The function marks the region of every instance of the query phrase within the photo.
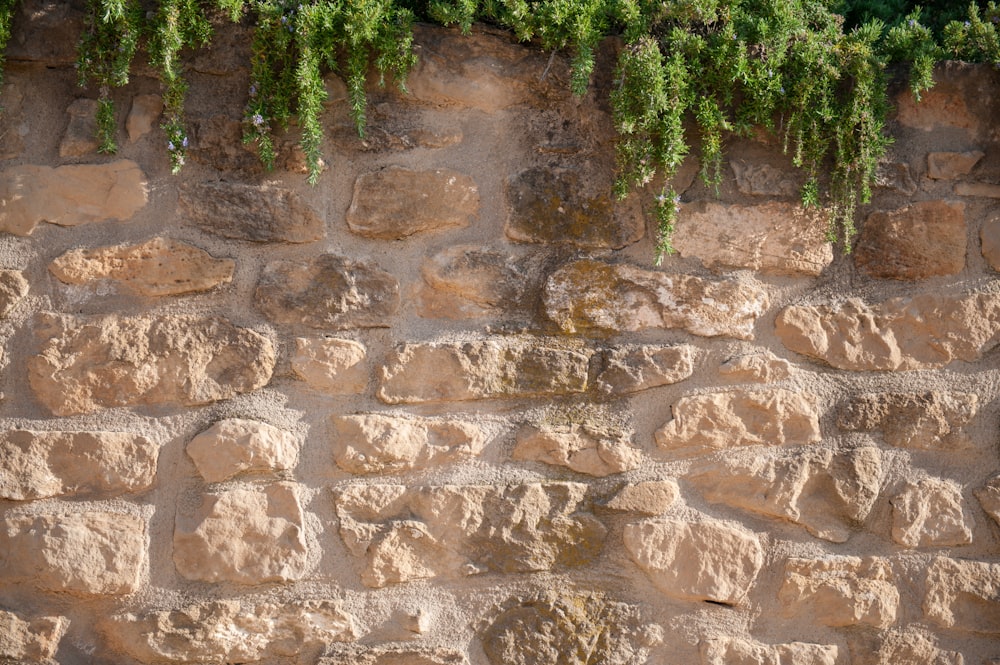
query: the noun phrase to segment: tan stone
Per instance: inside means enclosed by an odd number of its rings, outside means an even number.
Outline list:
[[[123,432],[77,432],[10,430],[0,433],[0,497],[15,500],[37,499],[58,496],[95,494],[110,495],[142,491],[152,486],[155,476],[159,447],[142,436]]]
[[[684,205],[683,213],[679,216],[672,239],[675,248],[681,255],[697,257],[709,268],[745,268],[769,274],[797,276],[816,276],[833,261],[832,245],[826,238],[826,216],[814,210],[808,210],[797,204],[772,202],[748,206],[706,202]]]
[[[960,487],[956,482],[937,478],[926,478],[915,482],[911,481],[891,501],[893,509],[892,537],[895,542],[908,547],[941,547],[965,545],[972,543],[971,519],[966,513]]]
[[[980,235],[981,245],[981,253],[991,268],[996,271],[1000,271],[1000,218],[994,218],[984,223],[981,229]]]
[[[163,109],[163,99],[157,94],[144,94],[133,97],[131,108],[126,121],[126,130],[128,134],[130,143],[134,143],[150,132],[153,128]]]
[[[601,354],[601,367],[596,380],[597,389],[603,393],[617,395],[638,392],[665,385],[673,384],[690,377],[694,369],[694,360],[697,354],[695,347],[688,345],[665,346],[657,345],[629,345],[608,349]]]
[[[799,179],[796,173],[788,170],[780,169],[765,163],[759,163],[755,160],[747,161],[735,159],[728,161],[740,192],[752,196],[759,196],[791,198],[797,197],[800,189]]]
[[[17,663],[53,663],[60,641],[69,627],[69,620],[62,616],[38,616],[28,619],[11,612],[0,610],[0,661],[13,661]]]
[[[48,65],[61,65],[72,66],[77,60],[78,54],[77,45],[85,23],[86,15],[82,8],[55,3],[28,0],[11,9],[15,21],[20,23],[20,29],[14,31],[7,45],[6,59],[21,60]]]
[[[284,659],[318,653],[332,643],[352,641],[358,637],[353,618],[336,601],[314,600],[274,603],[258,603],[233,599],[212,601],[165,611],[149,612],[141,615],[125,614],[112,616],[100,622],[100,629],[112,647],[142,662],[213,663],[287,662]]]
[[[296,376],[306,382],[311,388],[325,393],[337,395],[362,393],[367,386],[369,373],[366,361],[367,353],[365,346],[352,340],[331,338],[300,338],[295,339],[295,352],[291,359],[291,367]]]
[[[676,481],[667,480],[665,481],[644,481],[624,486],[604,504],[605,509],[624,512],[630,512],[654,516],[664,513],[679,499],[680,492]]]
[[[878,164],[875,177],[875,187],[885,189],[910,196],[916,193],[918,188],[911,174],[908,163],[890,162]]]
[[[735,390],[681,398],[673,407],[673,419],[655,432],[655,439],[660,449],[675,455],[693,455],[740,446],[755,445],[803,445],[820,441],[819,416],[814,398],[810,395],[781,389],[755,391]]]
[[[860,640],[852,645],[852,663],[862,665],[966,665],[963,656],[960,652],[948,651],[938,648],[933,637],[916,628],[887,631],[877,644],[872,644],[870,640]]]
[[[543,338],[517,337],[497,337],[462,343],[415,343],[399,345],[382,370],[377,396],[382,401],[391,404],[507,398],[581,393],[587,389],[590,353],[559,348],[551,345]]]
[[[777,458],[756,457],[745,461],[721,461],[690,477],[691,482],[701,489],[706,500],[712,503],[720,503],[801,524],[814,536],[835,542],[845,542],[856,525],[867,517],[878,495],[882,476],[881,455],[876,447],[862,447],[846,453],[836,454],[827,449],[806,448]]]
[[[883,279],[918,280],[936,276],[957,274],[964,269],[967,243],[967,229],[964,204],[934,200],[919,202],[893,211],[872,213],[866,220],[860,232],[854,253],[856,263],[863,272],[870,276]]]
[[[565,265],[549,276],[544,288],[543,303],[546,316],[567,333],[583,333],[593,331],[607,333],[629,332],[647,329],[680,329],[704,337],[725,336],[752,340],[754,324],[767,308],[767,293],[759,287],[734,280],[712,281],[689,275],[666,273],[623,264],[612,264],[583,258]]]
[[[765,383],[774,383],[791,377],[793,369],[792,365],[786,360],[779,358],[766,349],[762,349],[758,352],[740,355],[729,359],[720,366],[720,374],[732,380]]]
[[[127,514],[92,511],[80,513],[8,516],[0,529],[0,577],[28,580],[42,590],[83,596],[128,594],[137,591],[146,565],[147,525],[144,519]]]
[[[85,284],[103,280],[112,280],[123,290],[143,296],[169,296],[206,291],[232,281],[235,263],[232,259],[216,259],[201,249],[173,239],[157,237],[140,244],[111,246],[93,249],[72,249],[51,262],[49,269],[61,281],[68,284]]]
[[[967,130],[973,134],[979,134],[980,122],[970,111],[967,105],[965,96],[953,84],[937,85],[933,88],[923,92],[919,103],[908,89],[903,91],[895,98],[897,121],[904,126],[925,131],[939,131],[952,128]]]
[[[532,270],[524,261],[518,261],[502,252],[475,245],[458,245],[448,247],[425,260],[422,267],[422,273],[426,286],[420,293],[420,315],[429,318],[467,319],[499,314],[519,304],[526,294],[526,273]]]
[[[177,205],[187,219],[207,232],[227,238],[257,242],[309,243],[325,237],[325,224],[312,208],[293,191],[273,185],[256,185],[234,182],[190,181],[181,186]]]
[[[147,187],[145,177],[137,164],[127,159],[98,165],[68,165],[52,168],[45,166],[25,165],[12,167],[0,173],[0,201],[6,202],[0,208],[0,231],[22,236],[30,235],[38,224],[43,221],[63,226],[70,226],[111,220],[126,221],[146,205],[147,199]]]
[[[454,419],[429,419],[368,413],[355,415],[331,416],[335,460],[342,469],[356,474],[383,473],[396,473],[475,458],[481,452],[487,437],[486,432],[473,423]]]
[[[938,557],[928,566],[926,582],[926,593],[923,605],[925,615],[942,627],[961,631],[1000,636],[1000,563],[995,563]]]
[[[828,556],[823,559],[789,559],[786,565],[785,578],[778,596],[788,616],[808,617],[826,626],[841,627],[861,624],[879,628],[886,628],[894,623],[900,599],[889,564],[885,559],[844,556]]]
[[[174,315],[135,317],[78,317],[50,314],[43,317],[35,331],[42,344],[39,353],[28,361],[28,379],[38,399],[55,414],[61,416],[92,412],[109,407],[155,404],[201,405],[255,390],[269,382],[275,361],[275,350],[270,340],[251,330],[237,327],[224,319]]]
[[[878,393],[856,396],[844,403],[840,409],[837,423],[840,428],[849,431],[880,429],[887,444],[899,447],[926,450],[957,450],[971,447],[972,443],[964,428],[976,414],[978,409],[978,397],[973,393],[931,391],[924,393]]]
[[[333,654],[325,656],[318,661],[318,665],[469,665],[465,653],[445,647],[412,647],[403,645],[387,646],[377,646],[369,645],[359,646],[354,645],[344,648],[335,648]]]
[[[517,442],[512,454],[512,459],[542,462],[547,464],[566,467],[578,473],[601,477],[638,468],[642,463],[644,458],[640,450],[632,446],[627,435],[606,435],[575,424],[567,426],[531,426],[520,429],[516,436]]]
[[[699,642],[699,646],[702,665],[836,665],[839,651],[837,645],[826,645],[797,642],[782,644],[765,644],[744,639],[731,637],[710,637]]]
[[[752,586],[764,561],[763,549],[756,535],[744,529],[715,522],[688,522],[661,519],[644,521],[627,525],[624,530],[624,545],[632,559],[649,577],[657,589],[670,596],[688,600],[710,601],[730,605],[740,605]]]
[[[928,178],[952,180],[970,173],[975,165],[981,160],[985,153],[981,151],[968,151],[964,152],[932,152],[927,155]]]
[[[199,508],[192,514],[177,513],[173,542],[173,559],[178,572],[187,579],[208,582],[228,582],[250,585],[300,579],[306,571],[308,553],[303,528],[303,515],[296,486],[291,483],[276,483],[258,488],[238,488],[205,495]]]
[[[927,293],[908,298],[895,298],[876,305],[869,305],[858,299],[850,299],[841,305],[789,306],[776,317],[776,333],[784,345],[791,350],[823,361],[838,369],[871,371],[927,369],[940,368],[955,360],[974,362],[997,343],[1000,330],[1000,294],[984,293],[957,297]]]
[[[954,194],[961,196],[989,198],[1000,198],[1000,185],[987,183],[969,183],[962,182],[954,184]]]
[[[95,99],[80,98],[73,101],[67,109],[69,120],[59,146],[59,157],[80,157],[97,152],[100,144],[97,138],[97,119],[98,103]]]
[[[346,214],[348,229],[364,237],[399,240],[417,233],[467,227],[479,212],[479,192],[476,184],[468,175],[445,169],[414,171],[396,166],[391,166],[382,170],[360,175],[356,180],[352,202]]]
[[[983,510],[1000,526],[1000,474],[989,480],[983,487],[975,490],[975,494]]]
[[[20,271],[14,270],[0,270],[0,317],[6,317],[23,299],[27,294],[29,290],[29,286],[28,282]]]
[[[257,473],[265,472],[272,473],[290,470],[295,467],[299,450],[299,443],[295,436],[288,432],[263,422],[236,418],[221,420],[191,439],[186,448],[201,476],[208,482],[221,482],[244,472]]]

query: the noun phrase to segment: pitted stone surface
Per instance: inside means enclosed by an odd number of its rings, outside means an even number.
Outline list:
[[[764,349],[759,352],[740,355],[729,359],[720,366],[720,374],[732,380],[765,383],[774,383],[791,377],[793,370],[791,363],[776,356],[768,350]]]
[[[601,392],[614,395],[629,394],[676,383],[690,377],[694,370],[694,361],[697,354],[695,347],[688,345],[667,346],[653,345],[629,345],[609,349],[600,354],[601,367],[596,380],[597,387]]]
[[[187,443],[186,451],[193,461],[200,475],[208,482],[220,482],[245,472],[255,473],[266,472],[272,473],[294,469],[299,451],[299,442],[291,433],[263,422],[237,418],[231,418],[218,421]]]
[[[826,645],[795,642],[784,644],[766,644],[733,637],[713,637],[699,641],[699,647],[702,665],[836,665],[839,652],[837,645]]]
[[[209,233],[227,238],[256,242],[308,243],[325,237],[324,221],[293,191],[271,185],[255,185],[225,182],[191,182],[181,187],[178,202],[179,207],[188,220]]]
[[[996,271],[1000,271],[1000,218],[995,218],[984,223],[980,231],[981,253],[991,268]]]
[[[838,627],[865,625],[877,628],[887,628],[895,622],[900,599],[891,568],[886,559],[845,556],[830,556],[823,559],[789,559],[786,565],[784,582],[778,595],[789,616],[807,616],[824,625]]]
[[[512,454],[513,460],[529,460],[568,468],[576,472],[601,477],[638,468],[644,459],[640,450],[633,446],[628,436],[623,433],[608,434],[590,430],[574,423],[568,426],[530,426],[520,429],[516,436],[516,445]]]
[[[610,510],[656,516],[666,512],[676,501],[680,495],[680,491],[676,481],[670,480],[662,481],[643,481],[632,484],[626,484],[604,504],[604,508]]]
[[[1000,474],[989,480],[984,486],[975,490],[975,494],[983,510],[1000,526]]]
[[[311,388],[325,393],[338,395],[347,394],[357,394],[363,392],[368,383],[369,369],[366,362],[367,351],[364,345],[351,339],[321,338],[295,338],[295,351],[291,359],[292,370],[298,378],[303,379]]]
[[[908,547],[942,547],[967,545],[972,542],[971,519],[967,513],[961,490],[957,483],[938,478],[926,478],[915,482],[908,482],[891,501],[893,512],[892,538],[895,542]]]
[[[793,198],[798,196],[800,189],[798,174],[790,170],[780,169],[765,163],[759,164],[752,161],[734,160],[729,160],[729,164],[735,178],[738,188],[741,193],[753,196],[776,196],[786,198]]]
[[[976,150],[963,152],[932,152],[927,155],[928,178],[952,180],[969,174],[979,161],[985,156],[984,152]]]
[[[364,646],[351,645],[344,648],[333,647],[333,653],[320,659],[317,665],[468,665],[468,660],[463,652],[445,647],[411,647],[403,645],[381,646],[364,645]]]
[[[967,229],[964,204],[939,201],[924,201],[893,211],[872,213],[866,220],[860,232],[855,251],[855,262],[866,274],[878,278],[905,280],[918,280],[936,276],[957,274],[964,268],[967,242]]]
[[[927,570],[926,591],[923,606],[925,616],[944,628],[995,636],[1000,634],[1000,563],[936,557]]]
[[[6,317],[28,293],[29,289],[29,284],[21,271],[13,270],[0,270],[0,317]]]
[[[11,612],[0,610],[0,661],[5,662],[11,661],[15,663],[42,663],[46,665],[56,662],[54,658],[58,650],[60,641],[69,627],[69,620],[62,616],[37,616],[29,618]]]
[[[962,653],[938,648],[932,638],[919,629],[911,628],[910,629],[888,631],[876,646],[867,642],[851,646],[852,662],[861,665],[895,665],[908,664],[933,665],[967,665]]]
[[[535,271],[531,260],[519,260],[501,251],[476,245],[459,245],[448,247],[425,259],[421,271],[426,286],[420,292],[420,315],[427,318],[465,319],[499,315],[520,306],[527,293]]]
[[[163,101],[161,95],[151,94],[145,94],[134,97],[126,122],[126,128],[130,142],[134,143],[153,130],[156,122],[163,110]]]
[[[871,430],[881,430],[887,444],[899,447],[926,450],[954,450],[968,448],[973,444],[964,428],[978,412],[978,397],[971,393],[930,391],[925,393],[877,393],[860,395],[849,400],[840,407],[837,423],[840,428],[848,431]]]

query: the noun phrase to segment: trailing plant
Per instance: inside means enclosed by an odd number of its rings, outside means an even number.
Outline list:
[[[7,44],[11,35],[11,27],[14,9],[18,0],[0,0],[0,86],[3,82],[3,72],[4,56]]]

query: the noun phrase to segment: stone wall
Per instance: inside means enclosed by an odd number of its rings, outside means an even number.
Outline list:
[[[995,70],[948,65],[919,107],[900,89],[891,129],[896,140],[851,255],[826,243],[822,220],[795,205],[798,177],[775,139],[731,140],[723,185],[717,194],[695,181],[695,159],[682,169],[683,213],[674,241],[680,253],[654,268],[647,192],[620,203],[609,198],[614,145],[606,99],[614,46],[605,48],[590,96],[569,96],[566,63],[482,29],[469,39],[434,27],[418,29],[420,63],[405,95],[373,86],[367,139],[354,137],[340,80],[329,76],[327,168],[316,187],[307,186],[292,134],[280,141],[279,169],[266,174],[239,140],[247,35],[223,24],[212,48],[189,56],[191,157],[179,177],[169,174],[156,81],[143,69],[116,93],[122,142],[119,155],[99,156],[91,139],[95,91],[76,88],[72,45],[80,17],[68,4],[28,4],[14,23],[0,125],[0,338],[3,342],[0,418],[0,660],[65,663],[303,663],[385,665],[583,664],[980,665],[1000,662],[1000,350],[1000,128],[994,108],[1000,84]]]

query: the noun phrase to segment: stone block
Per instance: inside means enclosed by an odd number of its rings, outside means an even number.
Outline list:
[[[424,260],[422,274],[425,284],[420,293],[420,315],[427,318],[465,319],[499,315],[519,305],[526,294],[529,276],[533,271],[528,261],[519,261],[502,252],[476,245],[459,245],[448,247]]]
[[[964,152],[932,152],[927,155],[928,178],[942,180],[953,180],[965,175],[968,175],[985,154],[981,151],[968,151]]]
[[[624,345],[605,350],[600,356],[601,365],[596,380],[597,389],[603,393],[613,395],[629,394],[679,382],[690,377],[694,370],[694,361],[697,354],[695,347],[688,345],[665,346],[659,345]]]
[[[867,218],[860,232],[854,253],[856,264],[867,275],[878,278],[904,280],[920,280],[932,277],[957,274],[964,269],[968,237],[964,203],[959,202],[923,201],[893,211],[872,213]]]
[[[938,478],[925,478],[918,481],[909,481],[891,501],[893,509],[892,524],[892,537],[894,541],[907,547],[943,547],[967,545],[972,542],[971,520],[964,505],[961,488],[957,483]]]
[[[627,484],[619,490],[602,506],[607,510],[635,513],[652,516],[656,516],[668,511],[680,496],[680,491],[676,481],[670,480],[662,481],[643,481],[632,484]]]
[[[574,424],[566,426],[530,426],[522,428],[516,433],[516,444],[511,459],[541,462],[552,465],[566,467],[575,472],[598,477],[602,477],[631,470],[640,467],[644,458],[642,452],[631,444],[630,437],[621,432],[609,433],[594,431],[584,426]]]
[[[905,628],[907,629],[886,631],[881,639],[876,641],[860,639],[851,644],[852,662],[858,665],[895,665],[908,664],[933,665],[965,665],[965,660],[960,652],[946,650],[939,648],[933,638],[918,628]]]
[[[0,269],[0,317],[6,317],[23,299],[29,293],[29,284],[21,271],[13,270],[4,270]]]
[[[699,644],[702,665],[836,665],[839,652],[837,645],[827,645],[796,642],[781,644],[766,644],[739,638],[717,636],[701,640]]]
[[[80,98],[73,101],[67,109],[68,123],[59,146],[59,156],[65,158],[82,157],[97,152],[100,144],[97,138],[97,120],[98,102],[92,99]]]
[[[844,556],[829,556],[823,559],[789,559],[786,565],[784,582],[778,596],[788,616],[807,617],[820,624],[835,627],[865,625],[881,629],[887,628],[895,622],[900,598],[890,566],[885,559]]]
[[[840,406],[837,423],[840,428],[849,431],[880,430],[886,443],[898,447],[925,450],[949,451],[970,448],[972,443],[965,429],[978,410],[978,397],[973,393],[930,391],[922,393],[878,393],[864,394],[853,397]]]
[[[126,122],[126,130],[128,134],[130,143],[134,143],[154,129],[163,109],[163,101],[161,95],[151,94],[144,94],[133,97],[132,104]]]
[[[264,243],[278,242],[293,243],[306,243],[318,240],[325,236],[325,224],[315,211],[294,192],[277,186],[210,181],[185,183],[179,190],[178,208],[189,221],[205,231],[225,238]]]
[[[466,655],[460,651],[444,647],[430,647],[398,645],[382,646],[367,645],[361,646],[352,645],[344,648],[333,647],[332,652],[319,660],[317,665],[469,665]]]
[[[31,663],[47,665],[54,664],[60,641],[69,627],[69,620],[62,616],[37,616],[30,618],[24,618],[16,613],[0,610],[0,662]]]
[[[927,569],[926,590],[923,606],[925,616],[944,628],[992,636],[1000,635],[1000,563],[949,558],[941,556],[935,558]]]
[[[798,196],[800,189],[799,175],[792,171],[778,168],[766,163],[762,163],[758,160],[746,161],[732,158],[729,163],[738,188],[741,193],[752,196],[759,196],[789,198],[794,198]]]
[[[336,395],[359,394],[364,391],[368,383],[369,373],[366,348],[361,344],[352,340],[321,337],[317,338],[300,338],[295,339],[295,350],[291,360],[291,367],[296,376],[306,382],[311,388],[324,393]]]
[[[993,477],[982,487],[975,490],[975,494],[983,510],[1000,526],[1000,475]]]
[[[293,434],[263,422],[236,418],[229,418],[217,422],[191,439],[186,448],[201,476],[208,482],[221,482],[242,473],[274,473],[294,469],[299,451],[299,442]]]
[[[743,354],[730,358],[721,365],[719,370],[720,374],[732,380],[749,382],[766,383],[772,383],[791,378],[793,371],[793,365],[786,360],[779,358],[768,350],[762,349],[758,352]]]
[[[994,218],[984,223],[980,232],[981,248],[981,252],[990,267],[996,271],[1000,271],[1000,218]]]

